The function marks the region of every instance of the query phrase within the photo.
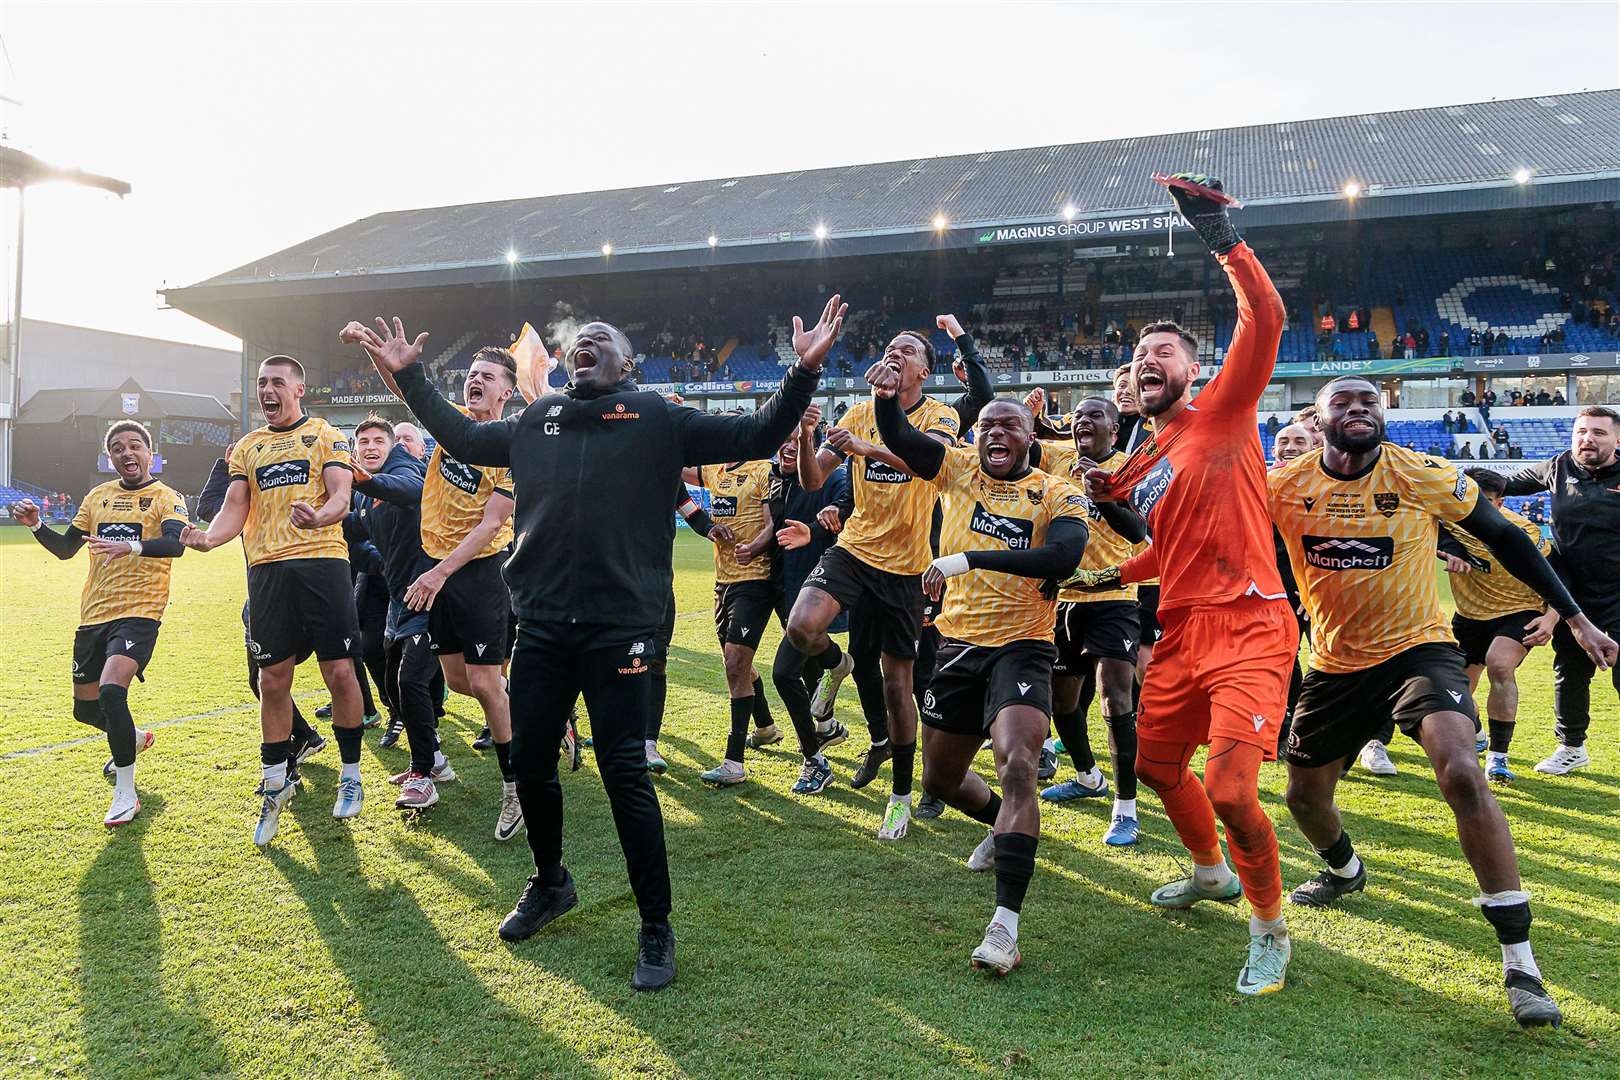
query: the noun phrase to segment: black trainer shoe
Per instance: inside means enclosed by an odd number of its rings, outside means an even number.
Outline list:
[[[1505,984],[1513,1016],[1521,1027],[1549,1026],[1560,1027],[1562,1016],[1559,1008],[1547,992],[1540,979],[1514,967],[1507,974]]]
[[[384,748],[390,748],[397,744],[402,734],[404,726],[403,716],[391,715],[388,725],[379,741],[379,745]]]
[[[1058,767],[1058,758],[1055,750],[1043,747],[1038,761],[1037,780],[1043,782],[1054,777]]]
[[[848,737],[848,730],[842,723],[835,720],[832,724],[832,728],[825,732],[816,732],[816,744],[812,749],[812,756],[820,756],[827,748],[844,742]]]
[[[675,936],[672,928],[667,922],[650,927],[644,924],[638,935],[638,958],[631,982],[632,988],[639,991],[657,991],[670,984],[676,976],[675,957]]]
[[[329,703],[316,709],[315,714],[316,718],[326,720],[330,720],[332,716],[332,705]]]
[[[578,897],[573,878],[565,870],[563,882],[555,886],[544,886],[536,875],[530,877],[514,908],[503,920],[499,928],[499,935],[504,941],[515,942],[525,940],[578,904]]]
[[[945,803],[940,799],[925,793],[917,802],[913,814],[914,818],[927,820],[936,819],[945,811]]]
[[[489,727],[485,725],[478,736],[471,744],[472,748],[476,750],[483,751],[492,749],[493,745],[493,738]]]
[[[891,743],[887,740],[880,744],[874,743],[861,756],[861,761],[850,781],[850,786],[857,790],[865,787],[876,778],[881,766],[892,757]]]
[[[295,734],[292,738],[291,754],[289,760],[291,768],[289,770],[290,775],[296,775],[296,766],[303,764],[310,758],[325,749],[327,742],[319,733],[312,730],[307,738],[301,739]]]
[[[1355,876],[1347,878],[1335,873],[1330,869],[1324,869],[1315,877],[1295,888],[1290,894],[1290,902],[1298,905],[1319,908],[1329,907],[1344,895],[1364,890],[1366,882],[1366,869],[1364,861]]]

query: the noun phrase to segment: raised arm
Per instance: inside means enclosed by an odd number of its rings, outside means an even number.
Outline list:
[[[1237,233],[1223,203],[1171,184],[1169,191],[1179,210],[1221,264],[1234,288],[1238,311],[1237,324],[1221,370],[1198,397],[1200,410],[1254,411],[1273,374],[1286,315],[1284,304],[1259,260]],[[1207,176],[1182,173],[1175,177],[1220,192],[1221,181]]]
[[[958,415],[961,429],[965,431],[976,422],[980,411],[995,396],[987,368],[977,351],[974,339],[966,332],[952,313],[936,316],[936,325],[950,335],[958,348],[958,358],[952,363],[953,371],[967,389],[952,404]]]
[[[377,322],[383,334],[351,322],[340,336],[345,342],[362,344],[384,381],[389,381],[422,424],[452,457],[471,465],[509,467],[512,438],[522,413],[500,420],[478,422],[461,413],[432,386],[419,362],[423,345],[429,336],[425,331],[412,340],[407,337],[400,319],[394,318],[391,328],[379,318]]]
[[[897,455],[913,475],[925,480],[931,480],[938,475],[944,461],[947,448],[940,442],[919,431],[909,422],[898,400],[898,376],[884,364],[874,364],[867,374],[868,381],[873,385],[874,414],[879,433],[886,446]]]

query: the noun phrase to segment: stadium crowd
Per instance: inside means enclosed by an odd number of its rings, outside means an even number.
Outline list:
[[[505,347],[481,346],[462,370],[425,370],[426,332],[411,336],[398,318],[341,330],[417,422],[368,419],[349,437],[303,407],[306,372],[292,356],[264,360],[255,390],[266,424],[230,446],[191,516],[185,497],[152,476],[152,435],[134,420],[112,424],[104,446],[117,477],[89,493],[61,533],[30,500],[11,510],[57,558],[91,553],[73,659],[73,716],[107,733],[112,827],[140,813],[135,759],[157,739],[131,715],[127,690],[154,654],[176,558],[241,539],[246,557],[245,666],[262,711],[256,845],[272,843],[304,762],[327,744],[292,702],[293,669],[312,655],[331,694],[329,714],[341,765],[332,816],[362,813],[362,734],[372,723],[411,752],[393,805],[425,812],[457,775],[435,725],[440,684],[478,700],[503,791],[495,840],[526,833],[535,865],[498,934],[524,940],[580,902],[563,856],[562,764],[577,770],[583,745],[573,709],[581,695],[639,914],[633,987],[656,991],[676,978],[673,890],[654,778],[669,769],[658,749],[675,612],[671,559],[676,513],[714,546],[715,628],[730,703],[724,757],[700,779],[719,788],[747,783],[747,753],[782,740],[756,653],[771,620],[785,629],[768,674],[802,757],[794,795],[819,795],[835,780],[824,751],[851,736],[834,712],[842,683],[854,680],[870,742],[850,786],[891,778],[877,837],[899,842],[916,821],[954,810],[986,827],[965,865],[993,877],[993,912],[971,964],[1004,976],[1022,961],[1019,932],[1045,814],[1077,800],[1113,798],[1106,845],[1139,842],[1138,785],[1159,799],[1193,869],[1150,893],[1158,909],[1249,902],[1248,940],[1235,987],[1250,996],[1283,989],[1293,950],[1283,904],[1326,907],[1364,890],[1370,873],[1332,803],[1335,784],[1355,763],[1384,776],[1396,727],[1422,746],[1479,889],[1475,902],[1500,947],[1508,1008],[1525,1027],[1561,1021],[1530,946],[1531,912],[1507,820],[1487,784],[1511,783],[1518,668],[1537,646],[1552,645],[1559,747],[1534,769],[1555,777],[1586,766],[1591,679],[1615,663],[1620,621],[1617,412],[1589,405],[1574,419],[1568,450],[1505,474],[1451,465],[1449,448],[1391,442],[1378,386],[1355,374],[1332,379],[1289,424],[1257,419],[1289,319],[1284,299],[1232,221],[1218,180],[1181,173],[1167,184],[1233,294],[1201,308],[1231,328],[1219,374],[1193,396],[1202,343],[1175,320],[1119,321],[1101,309],[1034,313],[1017,329],[984,304],[985,344],[1019,363],[1122,358],[1112,392],[1048,416],[1042,395],[997,399],[980,343],[949,313],[919,331],[893,325],[929,298],[885,293],[862,318],[834,293],[814,322],[764,320],[752,341],[787,350],[779,390],[752,413],[709,415],[638,387],[636,347],[618,326],[587,321],[564,342],[565,389],[529,387],[527,407],[507,414],[523,374]],[[1273,821],[1258,797],[1261,765],[1284,761],[1289,816],[1321,858],[1321,871],[1285,893]],[[639,332],[710,378],[724,370],[714,323],[699,316]],[[825,428],[811,396],[825,371],[861,372],[872,392]],[[1611,263],[1587,263],[1577,304],[1613,311]],[[1510,435],[1480,402],[1482,454],[1515,457]],[[924,380],[958,359],[963,391],[948,402],[923,393]],[[1552,540],[1504,502],[1540,493],[1548,500]],[[1108,773],[1090,747],[1085,717],[1097,698],[1107,727]],[[1370,313],[1323,314],[1322,333],[1360,332]],[[1458,614],[1442,618],[1436,567],[1450,573]],[[1446,411],[1445,434],[1474,435],[1472,419]],[[988,740],[994,785],[971,767]],[[693,504],[687,484],[708,491],[708,511]],[[1051,786],[1062,753],[1075,774]],[[365,384],[357,368],[332,386]]]

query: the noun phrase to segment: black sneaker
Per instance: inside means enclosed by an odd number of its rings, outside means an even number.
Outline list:
[[[1344,895],[1364,890],[1366,880],[1366,869],[1364,861],[1355,876],[1347,878],[1335,873],[1330,869],[1324,869],[1317,876],[1302,884],[1292,891],[1289,898],[1291,903],[1303,906],[1322,908],[1329,907]]]
[[[1058,766],[1058,758],[1055,750],[1043,747],[1038,761],[1037,780],[1043,782],[1051,779],[1055,776]]]
[[[327,742],[319,733],[312,730],[306,739],[299,739],[297,735],[293,735],[290,759],[290,775],[296,775],[296,766],[303,764],[311,757],[325,749]]]
[[[848,737],[848,731],[842,723],[834,720],[831,729],[825,732],[817,731],[815,736],[816,743],[812,750],[812,757],[822,755],[827,748],[844,742]]]
[[[390,748],[398,743],[404,728],[404,719],[398,715],[391,715],[386,730],[379,741],[379,745],[384,748]]]
[[[549,887],[542,884],[537,876],[530,876],[514,908],[501,922],[498,933],[504,941],[515,942],[524,940],[579,904],[574,881],[565,869],[563,882]]]
[[[1514,967],[1507,974],[1505,984],[1513,1016],[1521,1027],[1549,1026],[1560,1027],[1562,1016],[1559,1008],[1547,992],[1540,979]]]
[[[316,718],[326,720],[330,720],[332,716],[332,705],[329,703],[316,709],[315,714]]]
[[[493,745],[493,738],[489,727],[486,725],[482,729],[479,735],[471,744],[472,748],[476,750],[484,751],[492,749]]]
[[[914,818],[927,820],[936,819],[945,811],[945,804],[943,800],[930,795],[925,794],[917,801],[913,814]]]
[[[639,991],[657,991],[670,984],[676,976],[675,957],[675,937],[672,927],[666,922],[652,926],[644,924],[638,935],[638,958],[631,982],[632,988]]]
[[[892,757],[891,743],[886,739],[882,744],[874,743],[861,756],[861,761],[850,781],[850,786],[857,790],[865,787],[876,778],[881,766]]]

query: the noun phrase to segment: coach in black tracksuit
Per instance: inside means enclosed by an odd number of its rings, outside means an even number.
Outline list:
[[[670,502],[683,467],[770,458],[809,406],[826,353],[837,336],[845,309],[834,295],[815,327],[794,334],[800,361],[786,373],[781,389],[751,416],[717,416],[673,404],[629,381],[634,355],[625,334],[604,322],[587,323],[567,345],[564,362],[573,379],[566,391],[544,395],[510,418],[479,423],[461,414],[432,387],[418,362],[425,334],[409,341],[398,319],[386,339],[351,322],[342,339],[361,343],[423,424],[455,459],[472,465],[509,466],[515,490],[514,548],[503,572],[519,624],[510,677],[513,729],[512,755],[537,870],[499,930],[506,940],[522,940],[578,903],[574,884],[562,863],[562,792],[557,773],[560,742],[571,706],[583,692],[592,725],[593,745],[642,919],[633,988],[653,990],[669,984],[675,973],[669,878],[661,813],[646,764],[644,739],[652,696],[650,667],[671,584],[675,524]]]
[[[1554,549],[1550,560],[1573,597],[1594,624],[1612,637],[1620,635],[1620,461],[1616,455],[1616,438],[1620,431],[1620,412],[1604,406],[1587,406],[1577,414],[1571,450],[1508,475],[1507,496],[1518,496],[1549,492]],[[1562,747],[1577,751],[1584,746],[1590,721],[1590,685],[1597,669],[1561,621],[1553,635],[1555,682],[1555,734]],[[1620,668],[1611,671],[1616,690],[1620,693]]]

